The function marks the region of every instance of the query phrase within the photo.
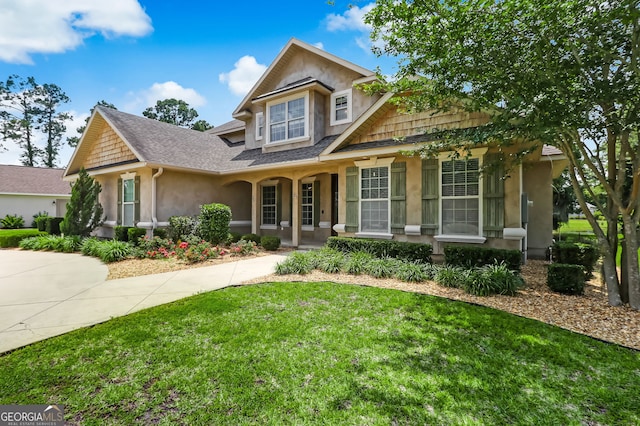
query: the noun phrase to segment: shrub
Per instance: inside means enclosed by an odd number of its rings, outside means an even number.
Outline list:
[[[402,262],[394,271],[394,277],[402,281],[409,282],[422,282],[428,279],[428,277],[421,265],[416,263],[408,262]]]
[[[155,228],[152,233],[154,237],[158,237],[162,239],[166,239],[168,234],[166,229],[164,228]]]
[[[227,243],[230,244],[235,243],[241,240],[242,238],[242,234],[237,232],[230,232],[227,239]]]
[[[88,256],[95,257],[99,257],[99,246],[100,240],[94,237],[86,238],[82,241],[80,247],[80,251],[83,255]]]
[[[129,241],[128,230],[132,227],[127,227],[118,225],[114,227],[114,239],[120,241],[128,242]]]
[[[257,244],[255,242],[242,239],[237,242],[230,244],[229,250],[232,255],[247,255],[252,254],[258,252]]]
[[[134,244],[134,245],[138,245],[139,241],[139,239],[145,236],[146,234],[146,229],[133,227],[128,229],[127,234],[128,241]]]
[[[145,236],[138,239],[138,243],[134,250],[133,255],[139,258],[166,258],[176,254],[176,247],[172,240],[164,239],[156,236],[151,238]]]
[[[243,240],[252,241],[256,243],[256,244],[260,244],[261,238],[259,235],[251,233],[252,234],[246,234],[241,237]]]
[[[366,267],[367,262],[371,261],[374,258],[371,254],[363,252],[354,252],[349,254],[344,264],[344,271],[349,274],[358,275],[365,273]]]
[[[509,269],[519,271],[520,269],[522,254],[519,250],[513,250],[499,249],[487,247],[458,245],[446,245],[444,251],[445,263],[449,265],[471,268],[472,267],[481,267],[485,265],[490,265],[496,263],[505,263]]]
[[[61,233],[61,224],[65,218],[61,217],[47,217],[45,221],[45,231],[50,234],[55,235],[60,235]]]
[[[467,270],[463,275],[462,287],[467,293],[478,296],[486,296],[494,294],[515,295],[518,289],[523,285],[523,281],[517,272],[511,270],[504,264],[495,264]]]
[[[581,265],[564,264],[558,263],[553,263],[548,266],[547,279],[547,284],[550,289],[555,292],[573,295],[580,295],[584,293],[585,277],[585,268]]]
[[[19,247],[21,241],[25,239],[34,237],[40,235],[46,235],[46,233],[38,231],[34,229],[20,229],[18,230],[4,230],[0,231],[0,248]]]
[[[81,246],[82,242],[82,237],[76,235],[67,236],[61,237],[61,241],[59,247],[61,252],[70,253],[75,252],[79,250]]]
[[[195,236],[200,237],[199,230],[199,223],[197,219],[190,216],[173,216],[169,218],[169,226],[167,229],[168,237],[176,242],[186,240],[190,237]]]
[[[330,237],[327,242],[327,247],[338,250],[344,253],[361,252],[369,253],[378,258],[396,258],[406,260],[411,262],[426,263],[431,263],[432,248],[431,244],[406,242],[386,240],[375,240],[354,238],[342,237]]]
[[[456,288],[461,288],[465,279],[465,271],[463,268],[451,265],[444,265],[438,269],[433,279],[439,284],[445,287]]]
[[[310,264],[309,259],[307,255],[308,253],[297,252],[293,252],[283,261],[277,264],[276,265],[275,270],[276,274],[282,275],[293,274],[299,274],[303,275],[309,273],[313,269]]]
[[[273,251],[277,250],[280,246],[281,245],[281,241],[279,237],[273,236],[262,236],[260,240],[260,245],[266,250]]]
[[[47,230],[47,232],[59,234],[60,230],[66,235],[77,235],[85,237],[89,236],[94,229],[102,225],[103,221],[103,209],[99,201],[99,194],[101,191],[101,185],[90,176],[83,167],[78,174],[78,178],[74,183],[72,187],[70,201],[67,203],[65,216],[57,232],[52,232]]]
[[[99,241],[97,244],[97,250],[98,256],[103,262],[108,263],[119,261],[125,259],[132,254],[133,250],[131,245],[127,242],[121,241],[115,240]]]
[[[590,244],[566,242],[555,242],[552,247],[552,261],[555,263],[577,265],[583,266],[585,271],[585,279],[591,278],[595,265],[599,258],[599,252],[597,246]]]
[[[345,263],[345,257],[343,253],[339,251],[335,250],[331,251],[327,250],[322,253],[323,254],[318,254],[317,256],[318,261],[317,268],[323,272],[328,273],[339,273],[342,269]]]
[[[229,225],[232,215],[230,207],[226,205],[218,203],[201,205],[201,210],[199,218],[200,222],[200,228],[201,236],[207,241],[215,245],[226,242],[230,230]]]
[[[14,215],[7,214],[4,218],[0,220],[0,223],[4,229],[19,229],[24,227],[24,220],[22,216]]]
[[[388,259],[378,258],[374,258],[366,263],[365,270],[366,274],[370,275],[376,278],[387,278],[392,276],[393,270],[391,264]]]
[[[33,215],[33,221],[31,225],[32,228],[35,228],[41,231],[45,231],[45,221],[47,217],[49,217],[48,213],[46,212],[39,212]]]
[[[216,258],[223,252],[219,251],[218,247],[213,246],[212,244],[204,240],[196,241],[193,240],[189,241],[184,241],[179,243],[176,247],[176,253],[178,258],[189,263],[196,263],[205,261],[212,258]]]
[[[427,280],[434,280],[440,268],[440,266],[432,263],[427,263],[423,264],[419,264],[422,268]]]

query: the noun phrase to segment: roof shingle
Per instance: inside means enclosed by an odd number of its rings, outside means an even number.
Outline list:
[[[9,194],[27,194],[50,195],[67,195],[71,194],[71,188],[70,183],[62,180],[65,169],[32,167],[12,165],[0,165],[0,193]]]

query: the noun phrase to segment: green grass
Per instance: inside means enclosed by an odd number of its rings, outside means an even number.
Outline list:
[[[44,341],[0,357],[0,404],[64,403],[67,419],[76,424],[186,424],[190,425],[291,424],[387,425],[392,424],[520,425],[545,424],[640,424],[640,353],[492,309],[409,292],[327,283],[274,283],[225,289],[188,298]]]
[[[567,222],[561,224],[558,230],[560,232],[593,233],[593,229],[589,223],[586,219],[571,219]],[[606,231],[606,221],[599,221],[600,226]]]

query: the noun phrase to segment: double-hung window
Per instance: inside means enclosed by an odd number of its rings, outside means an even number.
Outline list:
[[[132,177],[132,179],[122,179],[122,226],[129,227],[134,227],[135,209],[135,181]]]
[[[262,186],[262,225],[270,226],[275,227],[277,226],[277,185],[269,185],[267,186]]]
[[[264,114],[261,112],[256,114],[256,137],[255,135],[256,140],[261,140],[263,139],[264,129]]]
[[[386,166],[382,167],[362,168],[361,172],[360,189],[361,211],[360,232],[389,233],[389,167]]]
[[[313,227],[314,223],[314,213],[313,209],[314,205],[314,183],[302,183],[301,194],[302,223],[302,227]]]
[[[307,95],[291,98],[283,102],[268,104],[268,121],[269,143],[281,142],[298,139],[305,137],[308,132],[307,127],[308,99]]]
[[[479,236],[480,232],[480,195],[479,172],[480,163],[478,157],[466,160],[453,160],[441,162],[442,224],[442,234]]]
[[[352,93],[351,89],[338,92],[331,94],[331,113],[330,124],[335,125],[352,122],[352,103],[351,101]]]

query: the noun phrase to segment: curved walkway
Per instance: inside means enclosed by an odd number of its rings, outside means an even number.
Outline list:
[[[271,274],[276,263],[283,259],[285,255],[270,255],[205,267],[158,274],[107,281],[108,267],[97,259],[75,254],[0,249],[0,353],[73,330],[98,323],[143,309],[170,302],[202,292],[214,290]]]

